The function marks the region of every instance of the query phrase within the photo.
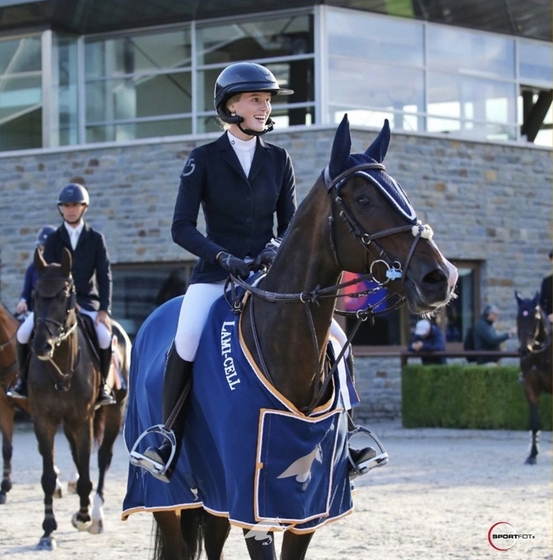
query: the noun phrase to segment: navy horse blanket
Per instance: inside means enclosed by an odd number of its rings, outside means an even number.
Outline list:
[[[336,373],[333,380],[334,391],[330,400],[307,417],[270,385],[253,359],[242,340],[239,315],[233,314],[223,296],[213,306],[200,343],[194,367],[192,389],[187,401],[182,449],[170,484],[160,481],[139,467],[130,465],[122,519],[137,511],[157,511],[201,507],[213,514],[227,517],[232,524],[245,528],[263,527],[269,530],[292,530],[297,533],[313,531],[321,525],[344,516],[352,511],[351,488],[348,473],[347,436],[347,391],[339,390],[343,375]],[[164,304],[151,314],[140,329],[132,346],[129,398],[124,434],[126,446],[130,450],[144,430],[156,424],[163,424],[161,406],[165,358],[174,338],[182,297],[178,297]],[[137,451],[143,453],[149,445],[160,443],[160,436],[154,434],[143,438]],[[334,340],[336,356],[340,348]]]

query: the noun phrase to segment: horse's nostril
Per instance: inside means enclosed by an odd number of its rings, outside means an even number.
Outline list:
[[[423,278],[423,282],[430,284],[438,284],[446,282],[447,280],[446,274],[441,269],[437,268],[432,271],[426,274]]]

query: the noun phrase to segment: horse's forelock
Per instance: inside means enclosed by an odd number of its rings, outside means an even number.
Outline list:
[[[57,264],[51,264],[39,278],[35,287],[36,293],[41,296],[48,298],[53,297],[70,286],[72,279],[61,274],[61,266]]]

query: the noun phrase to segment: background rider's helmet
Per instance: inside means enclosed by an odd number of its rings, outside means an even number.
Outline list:
[[[88,192],[82,185],[75,183],[70,183],[62,188],[59,193],[57,202],[58,206],[62,204],[75,203],[80,203],[89,206],[89,196]]]
[[[48,236],[55,231],[55,227],[51,225],[46,225],[39,229],[37,233],[36,244],[37,247],[43,245],[44,245]]]
[[[240,116],[231,116],[226,107],[226,103],[230,97],[240,93],[253,92],[268,92],[274,95],[290,95],[294,93],[293,90],[281,88],[272,72],[259,64],[246,62],[244,63],[235,63],[225,68],[219,75],[215,84],[214,93],[214,102],[215,108],[220,119],[225,122],[231,124],[237,124],[243,121]]]

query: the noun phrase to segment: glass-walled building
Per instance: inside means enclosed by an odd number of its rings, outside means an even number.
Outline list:
[[[266,65],[284,86],[293,84],[295,95],[275,102],[274,115],[279,126],[324,125],[337,122],[347,110],[354,125],[376,127],[387,117],[393,129],[418,133],[446,134],[462,138],[552,145],[551,91],[553,82],[551,43],[524,37],[511,36],[402,17],[396,17],[318,4],[309,8],[201,21],[194,20],[162,27],[133,29],[100,34],[70,34],[57,30],[0,36],[0,150],[7,151],[198,134],[218,130],[212,100],[213,80],[225,65],[246,59]]]
[[[0,295],[4,302],[16,301],[39,227],[59,220],[54,199],[65,182],[82,182],[92,195],[87,219],[106,235],[113,267],[113,315],[134,335],[146,316],[167,299],[185,292],[195,258],[171,242],[170,227],[179,174],[192,147],[216,138],[221,132],[212,102],[215,78],[228,63],[247,60],[266,65],[294,95],[274,98],[272,117],[277,124],[266,140],[286,147],[293,158],[300,202],[326,163],[336,124],[348,112],[355,148],[366,147],[387,118],[394,133],[386,164],[407,191],[423,221],[433,226],[439,246],[460,271],[457,298],[435,317],[451,349],[461,349],[463,334],[489,302],[500,306],[505,329],[515,320],[514,289],[532,297],[550,266],[552,200],[552,70],[551,3],[520,0],[278,0],[239,0],[190,2],[143,0],[0,0],[0,195],[3,199],[0,226]],[[364,356],[396,355],[405,348],[416,318],[405,307],[361,325],[353,342],[361,371]],[[378,377],[371,389],[388,382],[380,374],[389,370],[371,361],[370,374]],[[352,298],[339,303],[354,312],[361,302]],[[342,321],[349,333],[355,321]]]

